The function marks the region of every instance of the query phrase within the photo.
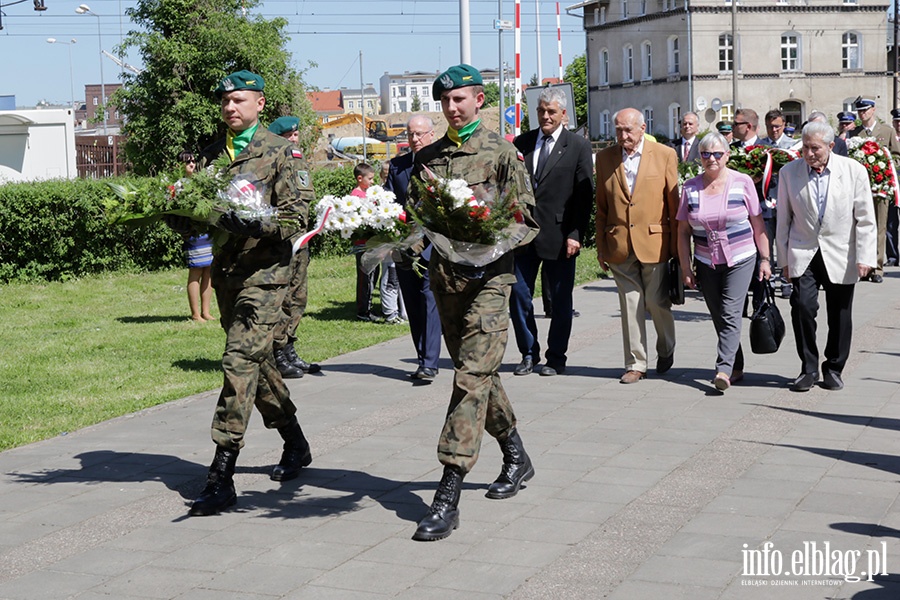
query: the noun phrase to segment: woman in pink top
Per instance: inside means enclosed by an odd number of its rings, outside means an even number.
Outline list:
[[[740,343],[743,308],[754,271],[759,279],[768,279],[771,275],[767,236],[754,183],[748,176],[727,168],[729,147],[724,137],[717,132],[708,132],[698,144],[704,173],[685,182],[678,214],[678,251],[685,284],[694,290],[699,283],[718,336],[716,370],[713,382],[717,390],[724,392],[731,384],[743,378],[743,355]],[[693,265],[690,259],[693,240]]]

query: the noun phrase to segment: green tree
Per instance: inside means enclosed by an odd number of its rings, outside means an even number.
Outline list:
[[[499,106],[500,92],[499,83],[488,83],[483,86],[485,96],[484,107],[488,107]]]
[[[260,118],[264,126],[279,116],[291,114],[301,118],[301,144],[308,152],[318,135],[315,116],[305,94],[303,72],[291,67],[291,55],[285,48],[287,40],[284,30],[288,23],[284,18],[270,19],[245,15],[259,4],[259,0],[138,0],[136,6],[125,11],[141,30],[128,32],[122,48],[137,48],[143,58],[144,70],[141,74],[124,73],[122,87],[111,100],[124,114],[125,154],[136,172],[144,174],[174,167],[179,152],[185,149],[197,151],[223,135],[225,130],[213,91],[220,80],[230,72],[245,69],[261,74],[265,81],[266,108]]]
[[[586,65],[586,58],[585,54],[581,54],[573,59],[573,60],[566,68],[564,74],[565,81],[572,84],[573,88],[573,92],[575,107],[570,107],[569,111],[574,110],[575,117],[579,126],[586,124],[587,120],[587,88]]]
[[[421,110],[421,100],[416,92],[413,96],[411,104],[411,112],[417,112]]]

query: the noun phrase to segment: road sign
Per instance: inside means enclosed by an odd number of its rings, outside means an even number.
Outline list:
[[[494,19],[493,24],[494,30],[509,30],[513,29],[513,21],[509,20]]]
[[[514,125],[515,123],[515,106],[509,106],[504,112],[504,117],[507,123]]]

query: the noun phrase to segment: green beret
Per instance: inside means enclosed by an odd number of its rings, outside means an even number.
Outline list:
[[[220,99],[223,93],[239,90],[248,90],[262,92],[264,89],[264,81],[262,77],[247,70],[242,70],[233,73],[221,80],[215,90],[215,96]]]
[[[281,116],[268,126],[268,130],[274,134],[279,135],[283,135],[298,130],[300,121],[298,117],[290,116]]]
[[[465,87],[479,85],[483,85],[482,77],[479,71],[473,66],[466,64],[461,64],[449,68],[438,77],[433,84],[432,93],[433,100],[437,101],[441,99],[441,93],[448,90]]]

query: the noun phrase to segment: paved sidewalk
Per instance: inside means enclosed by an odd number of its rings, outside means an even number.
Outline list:
[[[208,431],[217,392],[198,395],[0,455],[0,598],[9,600],[178,598],[305,599],[393,598],[687,600],[726,599],[900,599],[900,270],[889,269],[883,285],[857,285],[854,345],[843,392],[788,393],[786,385],[800,371],[791,333],[776,355],[747,355],[747,379],[721,396],[710,386],[716,339],[704,305],[695,293],[676,311],[678,343],[673,371],[627,387],[618,383],[622,362],[617,299],[612,281],[598,281],[577,289],[575,303],[582,316],[575,320],[568,373],[559,377],[512,376],[518,357],[511,338],[503,378],[520,420],[519,429],[538,473],[516,498],[500,501],[483,497],[501,462],[498,444],[486,436],[480,461],[463,486],[460,529],[441,542],[417,543],[409,539],[432,496],[441,472],[434,450],[449,396],[452,370],[445,356],[438,379],[431,385],[412,384],[406,375],[414,369],[408,337],[326,361],[322,374],[289,383],[315,458],[299,479],[280,485],[267,478],[280,453],[280,439],[255,416],[238,463],[236,510],[215,517],[186,518],[188,503],[201,488],[213,450]],[[867,580],[870,570],[889,573]],[[778,300],[788,321],[788,302]],[[766,567],[782,575],[762,576]]]

